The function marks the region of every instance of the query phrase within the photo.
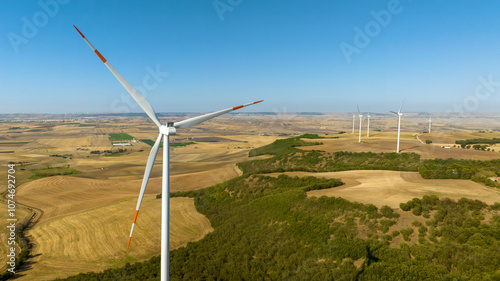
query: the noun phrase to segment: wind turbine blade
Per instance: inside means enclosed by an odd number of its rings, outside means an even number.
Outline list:
[[[151,119],[159,128],[161,123],[152,107],[147,100],[134,89],[116,70],[99,52],[89,41],[78,29],[77,27],[73,25],[75,28],[85,41],[96,54],[102,61],[106,66],[119,81],[128,92]]]
[[[245,104],[222,110],[195,117],[178,122],[174,123],[174,127],[177,128],[187,128],[208,120],[221,115],[241,108],[255,104],[262,102],[264,100],[262,100],[251,103]]]
[[[138,200],[134,217],[129,237],[127,247],[127,251],[129,248],[133,232],[138,215],[139,210],[142,202],[147,184],[157,155],[161,142],[163,136],[164,135],[160,133],[157,139],[150,152],[146,166],[142,183]],[[168,163],[163,163],[163,165],[168,165]]]
[[[357,106],[357,110],[359,115],[361,115],[358,104]]]
[[[404,99],[398,111],[398,113],[400,113],[403,106],[405,100]]]
[[[398,112],[390,111],[390,112],[395,114],[398,115]]]

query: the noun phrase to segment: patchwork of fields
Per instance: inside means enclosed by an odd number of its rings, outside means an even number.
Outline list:
[[[155,139],[157,131],[141,121],[122,122],[115,127],[97,122],[87,126],[80,123],[50,126],[38,124],[0,124],[0,163],[15,162],[20,184],[17,188],[17,201],[41,210],[43,214],[37,224],[26,232],[33,246],[30,268],[24,269],[18,280],[33,280],[31,276],[37,276],[37,280],[49,280],[88,271],[99,271],[112,267],[119,267],[128,262],[142,261],[159,254],[160,209],[161,201],[155,197],[161,190],[161,157],[157,158],[134,234],[131,250],[125,251],[139,189],[151,143],[145,140]],[[254,134],[240,134],[239,127],[223,119],[188,131],[173,140],[180,144],[190,144],[171,148],[171,192],[197,190],[225,182],[242,175],[235,163],[256,159],[266,159],[266,155],[249,158],[248,153],[252,149],[266,145],[283,136],[261,134],[254,119],[239,121]],[[366,170],[321,173],[299,172],[286,172],[287,176],[340,178],[346,185],[329,189],[314,190],[307,193],[309,197],[339,197],[380,207],[386,205],[398,211],[400,203],[426,195],[458,199],[465,197],[493,204],[500,201],[500,190],[467,180],[424,180],[415,172],[381,171]],[[423,159],[446,158],[483,160],[500,159],[500,146],[494,144],[489,151],[453,148],[455,140],[482,137],[499,137],[500,133],[479,133],[475,131],[461,131],[426,134],[403,133],[401,145],[403,152],[416,152]],[[178,197],[171,200],[171,249],[183,247],[189,242],[199,240],[214,230],[208,218],[198,212],[192,198]],[[299,147],[302,151],[321,150],[332,153],[340,151],[389,153],[395,150],[395,134],[391,132],[373,132],[369,138],[364,137],[362,143],[357,143],[357,134],[328,134],[321,145]],[[308,118],[298,118],[297,127],[288,127],[287,122],[274,120],[268,123],[260,123],[261,127],[271,132],[278,130],[280,134],[294,134],[316,121]],[[117,150],[111,143],[115,141],[130,141],[134,139],[142,141],[132,143],[126,153],[113,157],[91,154],[91,151]],[[51,168],[76,169],[80,174],[29,179],[35,172]],[[32,215],[28,209],[19,207],[17,214],[21,220]],[[388,121],[374,121],[374,128],[391,128]],[[5,190],[5,175],[0,175],[0,190]],[[421,140],[432,140],[432,144],[422,144],[417,138],[417,134]],[[349,128],[349,121],[338,126]],[[63,158],[52,155],[69,155]],[[329,124],[324,119],[319,124]],[[0,215],[0,220],[5,221],[4,215]],[[282,173],[269,174],[276,177]],[[2,231],[0,239],[6,238]],[[0,254],[6,254],[3,247]]]

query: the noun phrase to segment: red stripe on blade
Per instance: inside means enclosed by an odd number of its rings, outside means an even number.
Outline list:
[[[95,52],[98,56],[103,62],[104,63],[106,63],[106,59],[100,54],[98,50],[95,50]]]
[[[259,100],[261,101],[257,101],[252,104],[256,104],[264,101],[265,100]]]
[[[237,106],[233,107],[233,110],[235,110],[245,107],[242,105]]]
[[[75,25],[73,25],[74,27],[82,37],[82,38],[86,38],[85,37],[79,30]]]
[[[133,237],[129,237],[127,246],[127,250],[128,250],[130,245],[131,239]]]
[[[136,222],[136,218],[137,220],[139,210],[136,210],[135,213],[133,221],[134,225]]]

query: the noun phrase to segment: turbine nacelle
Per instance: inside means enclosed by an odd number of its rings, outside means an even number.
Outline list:
[[[161,134],[166,136],[171,135],[175,135],[176,133],[176,128],[172,125],[174,124],[169,122],[167,125],[162,125],[159,127],[160,133]]]

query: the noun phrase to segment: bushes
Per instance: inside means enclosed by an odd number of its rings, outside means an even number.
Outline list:
[[[237,165],[246,175],[261,173],[283,172],[296,171],[319,172],[354,170],[387,170],[410,171],[417,171],[420,162],[418,154],[412,153],[379,153],[363,152],[359,153],[345,152],[338,152],[331,154],[321,151],[312,150],[308,151],[297,150],[291,152],[287,150],[296,148],[280,148],[279,151],[284,152],[267,159],[257,160],[239,163]],[[274,152],[279,153],[277,148]]]
[[[405,241],[410,241],[411,239],[410,240],[410,236],[414,231],[412,230],[414,229],[410,227],[410,228],[401,229],[400,232],[402,234]]]
[[[280,155],[295,152],[299,150],[294,147],[307,146],[319,145],[323,143],[317,142],[307,142],[300,139],[300,135],[299,137],[277,140],[270,144],[259,148],[253,149],[248,153],[250,157],[262,155]],[[314,138],[308,134],[309,138]]]
[[[418,169],[419,172],[423,178],[430,179],[470,179],[474,181],[492,186],[498,186],[497,184],[488,179],[488,177],[496,176],[500,176],[500,160],[479,161],[469,160],[459,160],[450,158],[448,159],[432,159],[424,160]]]
[[[60,175],[71,175],[81,173],[78,170],[64,167],[57,167],[59,168],[55,168],[39,169],[31,170],[29,171],[33,174],[30,176],[30,179],[36,179]]]
[[[334,197],[306,198],[303,186],[322,186],[330,181],[311,177],[295,178],[284,175],[278,177],[256,176],[240,177],[212,187],[190,193],[194,197],[197,209],[208,217],[214,230],[203,239],[171,252],[170,280],[255,280],[277,280],[286,279],[309,280],[335,279],[346,280],[395,280],[399,278],[407,280],[419,279],[438,280],[446,279],[469,280],[482,280],[496,273],[500,256],[500,217],[496,205],[489,206],[477,200],[462,199],[457,202],[432,196],[413,199],[403,204],[410,210],[418,207],[434,211],[434,217],[423,224],[418,219],[412,226],[387,233],[389,228],[397,222],[396,214],[387,205],[378,210],[374,205],[357,203]],[[136,280],[156,280],[155,274],[159,274],[159,257],[145,263],[131,265],[97,274],[81,274],[67,280],[118,280],[126,277]],[[404,241],[398,248],[389,246],[392,240],[401,234]],[[486,210],[494,213],[489,223],[480,219],[481,213]],[[367,239],[359,238],[358,229],[362,223]],[[418,230],[418,243],[406,244]],[[365,260],[357,269],[352,263],[357,260]],[[185,194],[173,192],[173,196]]]
[[[394,212],[393,209],[386,205],[384,205],[380,210],[381,215],[387,218],[398,218],[399,216],[399,214]]]
[[[455,143],[461,145],[462,148],[466,147],[467,145],[474,144],[488,144],[484,146],[491,145],[493,145],[497,143],[500,143],[500,138],[494,138],[490,139],[484,138],[480,138],[476,139],[472,139],[460,140],[455,141]]]

